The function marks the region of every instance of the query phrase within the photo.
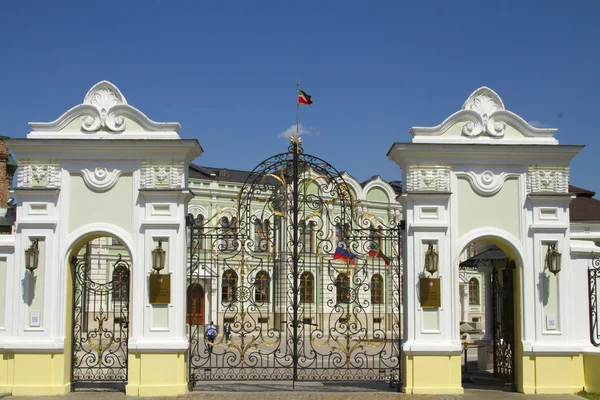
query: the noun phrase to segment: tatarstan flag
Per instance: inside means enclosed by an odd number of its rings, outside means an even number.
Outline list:
[[[373,242],[370,247],[369,255],[370,257],[379,258],[383,260],[386,266],[389,266],[391,262],[391,259],[381,252],[380,248],[375,244]]]
[[[309,106],[313,104],[312,99],[311,101],[311,96],[306,93],[300,89],[298,89],[298,104],[304,104],[309,105]]]

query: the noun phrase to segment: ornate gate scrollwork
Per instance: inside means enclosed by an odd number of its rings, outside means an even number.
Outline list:
[[[189,373],[191,386],[203,380],[361,380],[388,381],[400,390],[401,340],[401,267],[400,263],[401,221],[384,219],[374,213],[359,211],[352,192],[338,171],[322,159],[304,153],[298,139],[293,138],[288,152],[276,155],[262,162],[250,174],[238,194],[236,207],[222,209],[210,218],[188,216],[189,254],[188,287],[200,285],[217,300],[211,317],[220,330],[213,344],[204,337],[205,324],[189,323],[190,346]],[[230,340],[222,333],[225,322],[231,326]]]
[[[600,316],[598,310],[598,300],[600,289],[600,256],[594,255],[591,265],[588,269],[588,279],[589,301],[590,334],[590,339],[592,344],[597,347],[600,347]]]
[[[508,384],[512,385],[513,390],[516,390],[515,371],[515,352],[514,329],[513,275],[515,268],[515,261],[509,260],[506,268],[502,269],[497,268],[493,268],[491,275],[492,293],[493,323],[493,327],[494,375],[502,379]]]
[[[128,377],[127,363],[128,359],[129,305],[130,267],[119,254],[112,271],[112,280],[105,282],[98,276],[92,273],[90,253],[86,252],[82,259],[74,257],[72,261],[73,269],[73,297],[72,366],[72,382],[126,382]]]

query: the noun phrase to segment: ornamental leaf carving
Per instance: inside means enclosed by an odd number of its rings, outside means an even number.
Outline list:
[[[117,115],[112,109],[118,105],[127,104],[126,100],[118,90],[118,89],[108,82],[102,82],[90,89],[84,100],[84,104],[92,105],[97,111],[97,113],[92,113],[84,118],[82,125],[82,129],[89,132],[104,129],[116,132],[122,132],[125,128],[125,119],[121,116]]]

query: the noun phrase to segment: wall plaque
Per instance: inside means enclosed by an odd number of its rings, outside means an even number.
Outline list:
[[[420,278],[420,300],[421,308],[441,308],[441,291],[440,278]]]
[[[171,291],[170,290],[171,287],[170,282],[171,274],[151,274],[150,277],[149,304],[169,304],[170,302]]]

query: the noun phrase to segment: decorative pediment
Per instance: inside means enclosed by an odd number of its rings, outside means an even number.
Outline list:
[[[29,123],[32,131],[27,138],[42,138],[47,139],[52,138],[63,139],[92,138],[105,137],[113,139],[119,138],[128,139],[179,139],[177,132],[180,128],[179,123],[159,123],[151,120],[142,112],[128,104],[124,96],[116,86],[107,81],[101,81],[92,87],[85,96],[82,104],[73,107],[56,120],[52,122],[40,123]]]
[[[413,127],[410,131],[414,137],[412,142],[419,143],[483,143],[506,144],[559,144],[554,135],[557,129],[538,128],[531,125],[521,117],[510,111],[506,110],[502,99],[492,90],[486,87],[481,87],[472,93],[464,103],[461,109],[453,114],[439,125],[434,127]]]

